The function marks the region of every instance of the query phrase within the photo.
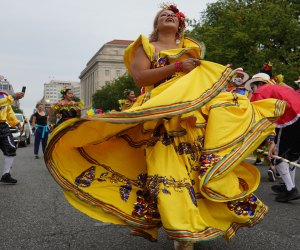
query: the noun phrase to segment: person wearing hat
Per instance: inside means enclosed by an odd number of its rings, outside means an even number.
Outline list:
[[[293,82],[297,85],[298,89],[295,91],[300,94],[300,77],[295,81]]]
[[[243,68],[238,68],[234,70],[238,73],[232,77],[231,81],[227,87],[226,90],[228,92],[234,92],[238,94],[247,95],[248,95],[248,91],[246,90],[244,86],[245,82],[249,79],[249,75],[245,72],[244,72]]]
[[[300,100],[299,95],[297,92],[290,88],[272,83],[266,74],[262,73],[258,73],[252,77],[253,78],[245,83],[245,88],[252,92],[250,98],[251,102],[259,101],[265,99],[272,98],[284,101],[286,102],[285,110],[282,116],[275,122],[276,128],[276,137],[271,138],[269,152],[269,156],[272,157],[277,154],[279,156],[287,159],[292,162],[298,161],[300,157],[300,149],[299,145],[300,137]],[[271,187],[273,191],[278,194],[275,200],[279,202],[287,202],[293,200],[300,199],[300,194],[295,184],[295,167],[291,166],[286,162],[280,161],[276,161],[276,169],[279,173],[285,185],[275,185]]]
[[[245,85],[245,88],[248,92],[248,96],[250,100],[252,94],[258,87],[263,85],[266,83],[272,84],[271,77],[270,78],[271,71],[269,72],[261,72],[257,74],[254,75],[251,80],[247,81]],[[268,177],[269,181],[275,182],[276,178],[275,179],[276,174],[276,170],[271,161],[269,167],[268,173]],[[261,161],[262,156],[258,154],[255,161],[254,165],[261,165],[262,163],[262,159]],[[264,148],[269,142],[269,138],[268,138],[258,147],[260,148]],[[265,66],[267,65],[269,64],[265,64]],[[246,86],[247,83],[247,88]]]

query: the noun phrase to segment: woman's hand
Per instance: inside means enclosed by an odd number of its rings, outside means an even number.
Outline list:
[[[276,156],[276,145],[274,141],[270,141],[269,144],[270,144],[268,154],[269,157],[272,158],[275,156]]]
[[[201,64],[201,61],[199,59],[193,58],[189,58],[182,61],[182,72],[187,73],[188,73]]]

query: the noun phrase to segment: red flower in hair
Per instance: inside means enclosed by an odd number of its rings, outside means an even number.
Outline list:
[[[177,12],[176,15],[179,21],[181,27],[184,28],[185,28],[185,15],[181,12]]]
[[[272,66],[271,66],[267,64],[266,63],[263,67],[264,72],[265,71],[269,71],[272,70]]]
[[[171,5],[167,8],[170,10],[174,12],[175,14],[179,12],[178,8],[174,5]]]

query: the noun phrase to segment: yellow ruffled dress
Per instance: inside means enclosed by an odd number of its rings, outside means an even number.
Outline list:
[[[234,71],[225,66],[202,60],[201,65],[187,74],[178,74],[156,86],[146,87],[145,93],[139,97],[134,105],[125,112],[113,112],[80,119],[67,120],[51,134],[45,154],[45,162],[51,174],[63,189],[66,198],[74,207],[91,217],[104,222],[125,225],[131,228],[132,234],[143,236],[151,240],[156,240],[158,229],[162,226],[170,238],[180,240],[209,240],[221,236],[228,239],[234,236],[237,229],[243,226],[249,227],[260,221],[268,209],[253,193],[257,189],[260,179],[259,171],[253,166],[242,161],[275,129],[271,121],[283,113],[285,106],[284,102],[273,99],[250,103],[247,97],[223,91]],[[146,37],[141,36],[127,48],[124,58],[125,63],[128,69],[137,47],[142,46],[154,68],[173,62],[177,59],[182,60],[189,54],[202,59],[204,52],[204,46],[188,38],[183,38],[178,49],[166,50],[156,54],[153,46]]]

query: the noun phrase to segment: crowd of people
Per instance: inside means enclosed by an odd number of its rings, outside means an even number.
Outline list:
[[[251,227],[262,219],[268,208],[254,193],[260,182],[259,170],[244,160],[264,142],[268,144],[268,158],[277,158],[273,163],[284,184],[271,186],[276,195],[276,201],[285,202],[300,199],[300,195],[295,182],[295,173],[300,154],[300,99],[299,93],[281,82],[277,83],[269,73],[270,65],[251,77],[241,68],[235,69],[204,60],[205,45],[185,36],[185,16],[174,4],[164,4],[155,17],[150,38],[141,35],[125,51],[124,62],[135,83],[144,90],[137,98],[132,90],[124,90],[125,99],[119,102],[121,112],[102,113],[80,118],[80,103],[74,102],[72,90],[62,89],[63,100],[53,106],[58,118],[52,136],[48,139],[48,117],[41,104],[37,104],[37,111],[32,118],[35,132],[34,154],[37,159],[41,141],[46,164],[53,177],[62,188],[67,199],[75,208],[97,220],[128,226],[133,234],[156,242],[159,227],[163,227],[169,238],[174,240],[174,249],[192,249],[195,241],[210,240],[220,237],[231,240],[239,227]],[[11,120],[13,126],[18,124],[8,110],[13,99],[19,99],[23,97],[18,93],[13,97],[0,94],[1,107],[7,107],[7,114],[0,110],[1,148],[5,155],[4,174],[1,179],[10,178],[9,171],[15,151],[3,137],[2,132],[7,133],[6,121]],[[300,87],[300,78],[294,82]]]

